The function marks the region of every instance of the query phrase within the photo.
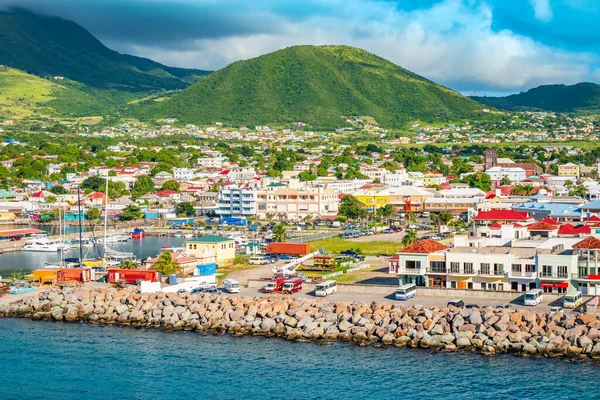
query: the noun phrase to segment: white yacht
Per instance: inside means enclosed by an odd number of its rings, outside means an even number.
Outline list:
[[[132,238],[128,235],[122,234],[116,234],[108,236],[104,239],[99,240],[108,243],[117,243],[126,242],[130,240]]]
[[[22,249],[22,251],[37,252],[58,252],[61,248],[61,243],[54,241],[52,241],[46,238],[37,238],[39,239],[34,239],[27,241],[25,245]]]

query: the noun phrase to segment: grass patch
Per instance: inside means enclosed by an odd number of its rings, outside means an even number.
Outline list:
[[[312,249],[324,248],[329,253],[339,253],[344,250],[353,249],[357,251],[362,255],[381,256],[383,255],[390,256],[396,253],[401,246],[399,242],[387,241],[355,242],[337,237],[309,242]]]

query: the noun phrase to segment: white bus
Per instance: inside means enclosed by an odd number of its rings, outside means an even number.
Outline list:
[[[534,306],[539,304],[542,302],[543,298],[542,293],[543,295],[542,289],[532,289],[525,293],[524,298],[524,304],[528,306]]]
[[[337,290],[337,282],[333,280],[329,280],[323,282],[316,285],[315,290],[315,296],[323,297],[336,292]]]
[[[570,308],[574,309],[580,307],[583,302],[582,292],[578,291],[568,293],[564,296],[563,301],[563,307],[566,308]]]
[[[224,290],[230,293],[239,293],[240,291],[240,283],[237,281],[233,279],[226,279],[224,282]]]
[[[417,288],[415,284],[406,284],[396,289],[395,295],[395,299],[398,300],[407,300],[417,295]]]

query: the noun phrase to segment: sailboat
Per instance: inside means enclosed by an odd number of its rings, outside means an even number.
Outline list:
[[[103,244],[102,265],[106,267],[109,266],[114,266],[120,264],[122,261],[127,260],[137,261],[137,260],[134,254],[130,252],[126,252],[118,251],[109,247],[107,243],[111,243],[110,239],[107,235],[108,215],[108,177],[106,180],[105,197],[104,220],[104,237],[102,242]],[[130,239],[129,235],[121,235],[121,237],[125,236],[127,240],[118,240],[111,242],[113,243],[118,242],[122,242]],[[114,238],[116,236],[111,236]]]

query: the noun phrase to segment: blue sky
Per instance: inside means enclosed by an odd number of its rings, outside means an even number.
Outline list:
[[[292,45],[305,44],[344,44],[363,48],[428,78],[466,94],[503,94],[521,91],[542,84],[558,83],[571,84],[582,81],[600,82],[600,0],[272,0],[0,0],[0,7],[20,6],[42,13],[64,17],[78,22],[110,47],[119,51],[147,57],[169,65],[207,69],[219,69],[234,61],[253,57]]]

